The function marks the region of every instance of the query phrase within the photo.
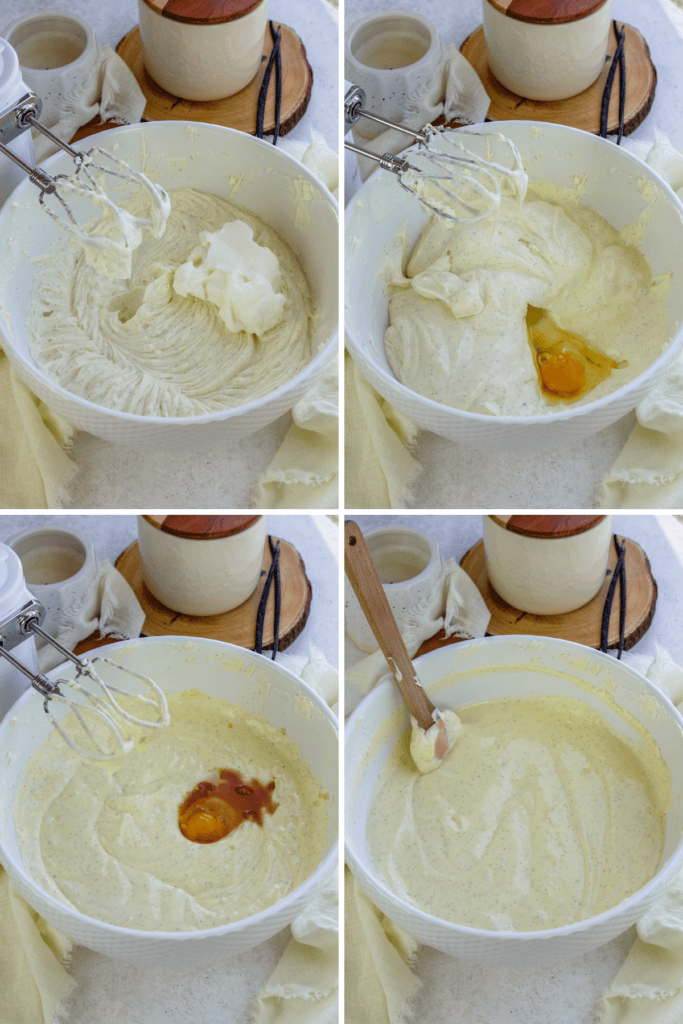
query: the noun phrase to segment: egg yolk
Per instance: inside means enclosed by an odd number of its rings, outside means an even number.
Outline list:
[[[253,778],[248,782],[237,773],[222,769],[219,782],[202,781],[185,799],[179,810],[179,827],[185,837],[196,843],[213,843],[223,838],[247,820],[263,826],[263,811],[273,814],[279,805],[273,801],[272,796],[275,786],[274,780],[264,786]]]
[[[541,388],[544,394],[552,399],[572,402],[583,396],[608,377],[620,364],[595,348],[580,336],[558,327],[544,310],[528,306],[526,318],[528,335]]]

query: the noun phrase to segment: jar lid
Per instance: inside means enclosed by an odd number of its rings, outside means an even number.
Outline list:
[[[574,536],[589,530],[606,518],[604,515],[492,515],[488,517],[506,530],[525,536],[547,539],[553,539]]]
[[[593,13],[609,0],[486,0],[489,4],[501,13],[518,20],[539,24],[556,24],[572,22],[583,18]]]
[[[200,25],[220,24],[241,18],[266,0],[144,0],[145,4],[153,10],[165,17],[182,22]]]
[[[262,516],[254,515],[143,515],[146,521],[159,530],[185,539],[206,540],[219,539],[240,533],[247,529]]]

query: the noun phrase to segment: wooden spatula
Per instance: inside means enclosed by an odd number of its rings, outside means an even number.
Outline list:
[[[354,521],[345,521],[345,570],[370,627],[401,691],[412,716],[425,732],[436,724],[441,727],[435,743],[435,756],[442,760],[449,748],[446,728],[439,718],[439,713],[426,694],[419,681],[385,594],[383,587],[359,526]]]

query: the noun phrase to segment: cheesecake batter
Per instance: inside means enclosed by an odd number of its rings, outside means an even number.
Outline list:
[[[293,742],[264,719],[227,702],[190,690],[168,697],[171,724],[157,733],[137,731],[135,748],[117,761],[100,764],[85,763],[53,732],[29,759],[13,810],[24,867],[49,895],[89,916],[121,926],[154,931],[187,931],[208,928],[242,919],[275,903],[303,882],[319,863],[326,839],[328,817],[326,796]],[[275,812],[263,814],[262,823],[246,820],[219,841],[208,843],[191,842],[179,829],[179,808],[197,785],[224,768],[271,788]]]
[[[557,327],[581,338],[612,359],[613,370],[592,389],[568,398],[578,405],[595,401],[635,378],[658,357],[669,338],[667,296],[671,274],[654,278],[643,255],[628,242],[629,228],[618,234],[600,215],[581,204],[574,194],[549,185],[536,185],[533,193],[517,178],[518,192],[501,196],[498,212],[478,223],[455,224],[433,215],[411,253],[397,253],[384,268],[390,299],[385,351],[392,370],[403,384],[427,398],[444,405],[483,414],[514,416],[538,415],[567,408],[566,401],[542,392],[527,331],[526,314],[530,306],[547,312]]]
[[[666,811],[670,801],[671,777],[653,740],[637,752],[611,731],[603,717],[574,698],[541,696],[476,703],[457,710],[463,727],[453,747],[437,771],[420,775],[415,769],[404,734],[387,763],[371,806],[366,837],[375,872],[402,900],[443,919],[486,930],[536,931],[574,923],[605,911],[636,892],[655,875],[663,851]]]
[[[65,389],[96,404],[129,413],[166,417],[195,416],[237,407],[273,391],[300,372],[311,359],[311,322],[314,312],[310,290],[296,258],[282,239],[258,218],[218,197],[186,188],[169,192],[171,206],[165,230],[159,239],[150,229],[142,232],[141,244],[124,246],[132,268],[125,279],[107,260],[92,260],[93,248],[74,238],[51,249],[36,277],[27,323],[31,352],[39,368]],[[278,266],[254,284],[255,245],[270,251]],[[233,243],[229,266],[222,268],[219,260],[227,254],[224,226],[243,221],[248,235]],[[145,195],[121,203],[134,220],[149,212]],[[217,300],[217,281],[223,281],[223,296]]]

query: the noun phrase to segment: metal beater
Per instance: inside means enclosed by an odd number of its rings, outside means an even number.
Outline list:
[[[37,601],[33,600],[27,603],[18,614],[0,624],[0,654],[29,679],[32,685],[44,698],[44,711],[49,717],[53,726],[68,745],[87,760],[102,761],[115,759],[133,748],[133,738],[121,732],[125,722],[152,729],[163,728],[170,720],[166,699],[160,687],[151,679],[103,656],[82,661],[41,628],[47,610]],[[37,634],[76,666],[76,679],[59,678],[52,680],[41,674],[35,674],[8,652],[25,641],[31,633]],[[78,745],[64,730],[51,712],[49,704],[53,700],[61,701],[71,708],[91,745],[89,749]],[[142,682],[151,696],[138,695],[104,682],[93,666],[98,662],[108,665]],[[153,719],[138,717],[121,705],[113,694],[120,694],[129,699],[132,705],[145,711],[153,709]],[[83,717],[84,713],[92,715],[106,727],[106,740],[97,737]],[[85,677],[100,689],[101,694],[91,692],[76,680]],[[61,688],[67,688],[81,699],[75,700],[62,694]]]
[[[42,111],[42,99],[29,91],[13,108],[0,117],[0,151],[26,172],[30,181],[40,189],[39,201],[44,210],[63,228],[82,241],[100,245],[102,239],[89,239],[79,227],[71,209],[59,190],[88,198],[99,206],[110,211],[125,238],[130,226],[149,227],[157,234],[162,230],[170,208],[170,200],[165,190],[104,149],[96,147],[86,151],[76,151],[38,120]],[[28,165],[5,145],[32,127],[36,129],[71,156],[76,166],[75,173],[71,176],[60,174],[53,177],[41,168]],[[146,218],[131,218],[130,214],[122,215],[122,211],[109,198],[93,172],[110,175],[142,185],[151,197],[150,217]],[[45,203],[45,195],[54,196],[67,216],[67,222]],[[104,164],[94,161],[95,156],[108,162]]]
[[[347,92],[344,102],[345,123],[352,126],[361,117],[410,136],[420,145],[415,155],[427,166],[421,167],[388,153],[380,155],[346,142],[344,147],[355,153],[373,160],[383,168],[395,174],[400,185],[434,213],[455,223],[475,223],[489,217],[499,208],[501,195],[501,179],[510,183],[517,192],[515,180],[524,174],[521,158],[516,146],[502,135],[485,135],[487,139],[500,141],[511,160],[512,166],[484,159],[466,149],[459,137],[483,134],[460,129],[455,133],[446,135],[430,126],[422,130],[406,128],[369,112],[364,108],[365,94],[361,88],[355,87]],[[454,152],[450,153],[429,148],[434,138],[453,148]]]

